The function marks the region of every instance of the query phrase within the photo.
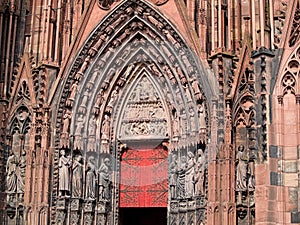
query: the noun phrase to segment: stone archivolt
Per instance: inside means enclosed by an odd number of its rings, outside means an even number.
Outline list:
[[[197,154],[198,144],[205,148],[207,137],[207,130],[206,117],[210,114],[206,110],[206,99],[200,81],[203,75],[194,58],[192,53],[174,29],[155,11],[146,4],[139,1],[126,1],[115,9],[95,30],[79,54],[66,80],[59,107],[59,118],[57,126],[62,131],[58,133],[57,147],[64,149],[68,158],[75,160],[81,157],[88,162],[89,168],[83,168],[84,172],[91,180],[83,182],[86,186],[93,183],[106,159],[113,160],[112,155],[119,161],[119,143],[125,144],[131,144],[133,140],[159,140],[159,144],[165,141],[169,142],[168,148],[179,156],[187,155],[188,149],[193,155]],[[93,198],[87,198],[84,194],[78,198],[82,199],[84,208],[82,214],[75,208],[71,210],[72,221],[77,221],[77,216],[84,217],[87,224],[98,218],[107,219],[110,215],[115,220],[118,195],[107,196],[106,198],[99,198],[98,194],[93,194]],[[65,191],[65,196],[57,196],[60,179],[60,174],[53,176],[54,214],[59,215],[66,210],[67,199],[70,193],[71,203],[78,201],[72,192]],[[196,204],[193,210],[205,210],[204,192],[200,191],[202,195],[198,195],[204,202],[200,204],[188,201],[189,196],[180,197],[186,200],[186,204]],[[119,180],[108,180],[107,188],[111,188],[109,181],[116,184]],[[98,210],[97,204],[104,204],[104,210]],[[71,164],[64,172],[71,173]],[[201,179],[199,187],[204,186],[204,178]],[[96,183],[92,190],[97,190],[100,184]],[[97,212],[96,218],[92,217],[91,212]],[[193,179],[194,175],[191,171],[188,176]],[[191,195],[196,191],[189,188]],[[200,171],[205,176],[205,169]],[[57,171],[58,160],[55,163]],[[180,164],[184,171],[187,169]],[[62,158],[60,154],[56,159]],[[63,204],[61,208],[56,205]],[[195,162],[191,167],[196,167]],[[172,215],[177,217],[176,213]]]

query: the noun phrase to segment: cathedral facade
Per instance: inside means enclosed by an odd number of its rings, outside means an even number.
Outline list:
[[[300,0],[75,0],[2,0],[0,6],[0,214],[0,225],[101,225],[267,225],[300,224],[300,89]]]

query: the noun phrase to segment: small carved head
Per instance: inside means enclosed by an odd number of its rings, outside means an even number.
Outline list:
[[[65,156],[65,150],[61,149],[60,151],[60,155],[63,156]]]
[[[188,157],[190,158],[194,158],[194,154],[190,151],[188,153]]]
[[[243,152],[244,151],[244,147],[245,146],[241,145],[238,147],[238,151]]]
[[[201,148],[197,150],[199,158],[200,157],[203,155],[203,150]]]

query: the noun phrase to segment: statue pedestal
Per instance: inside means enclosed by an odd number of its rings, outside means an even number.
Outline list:
[[[84,208],[83,206],[84,216],[84,223],[85,225],[89,225],[93,224],[94,218],[94,207],[95,201],[93,200],[88,200],[84,202]]]
[[[97,204],[96,208],[97,216],[97,224],[104,224],[102,225],[106,224],[108,208],[108,203],[110,203],[106,200],[100,200]]]

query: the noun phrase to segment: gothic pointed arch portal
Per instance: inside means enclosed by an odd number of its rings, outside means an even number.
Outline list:
[[[119,216],[119,208],[124,202],[125,194],[124,190],[135,182],[146,192],[145,186],[154,185],[162,187],[159,192],[168,208],[168,224],[175,224],[179,221],[186,224],[198,224],[206,222],[207,154],[206,148],[210,130],[208,123],[210,113],[209,109],[213,96],[211,89],[207,87],[208,79],[206,73],[184,40],[171,24],[155,9],[150,4],[137,0],[128,0],[117,6],[94,30],[81,49],[67,74],[63,83],[58,106],[56,133],[56,151],[54,159],[54,165],[52,197],[52,222],[58,224],[94,224],[118,224]],[[129,162],[128,154],[139,155],[146,154],[147,156],[143,163],[150,163],[148,168],[142,170]],[[153,164],[153,157],[147,157],[155,155]],[[150,179],[145,178],[150,174]]]

